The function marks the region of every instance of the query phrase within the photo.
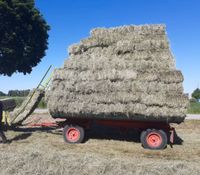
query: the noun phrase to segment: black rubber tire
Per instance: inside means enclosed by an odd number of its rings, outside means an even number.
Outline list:
[[[63,137],[65,142],[68,143],[74,144],[81,143],[84,141],[85,136],[85,132],[83,127],[76,125],[66,125],[63,130]],[[67,136],[67,134],[70,129],[74,129],[78,131],[79,133],[79,134],[78,138],[74,140],[70,140]]]
[[[151,129],[147,129],[147,130],[141,132],[140,139],[141,142],[143,147],[146,149],[156,150],[160,150],[166,148],[167,146],[168,141],[167,134],[162,130]],[[151,133],[156,133],[161,138],[161,142],[158,146],[154,146],[150,145],[147,141],[148,137]]]

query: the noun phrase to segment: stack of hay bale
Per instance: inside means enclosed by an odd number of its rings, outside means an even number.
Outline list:
[[[165,121],[178,123],[184,120],[188,102],[188,97],[184,95],[182,86],[183,78],[182,73],[176,69],[174,59],[169,47],[164,25],[142,25],[138,26],[132,25],[113,28],[98,28],[91,31],[90,37],[80,41],[80,43],[72,45],[69,49],[69,59],[66,60],[63,68],[57,69],[54,72],[51,88],[46,94],[48,105],[50,112],[53,117],[83,117],[94,118],[117,119],[124,119],[160,121]]]

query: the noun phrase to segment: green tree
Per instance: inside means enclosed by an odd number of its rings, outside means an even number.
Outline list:
[[[0,74],[11,76],[15,72],[21,72],[25,74],[31,72],[33,67],[37,65],[45,55],[45,51],[48,47],[48,33],[49,27],[43,17],[40,13],[35,7],[34,0],[0,0]]]
[[[9,90],[8,92],[8,96],[15,97],[16,96],[23,97],[28,96],[28,95],[30,91],[29,89],[27,90]]]
[[[0,92],[0,96],[6,96],[6,94],[1,91]]]
[[[199,101],[200,99],[200,89],[198,88],[194,90],[192,94],[192,97]]]

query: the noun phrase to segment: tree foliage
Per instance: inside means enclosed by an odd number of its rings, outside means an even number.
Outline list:
[[[198,88],[194,90],[192,94],[192,97],[199,101],[200,99],[200,89]]]
[[[0,96],[6,96],[6,94],[4,92],[0,91]]]
[[[0,0],[0,74],[11,76],[15,72],[21,72],[25,74],[31,72],[33,67],[37,65],[45,55],[45,51],[48,45],[48,33],[49,27],[48,25],[40,13],[35,7],[34,0]]]
[[[29,89],[27,90],[9,90],[8,95],[8,96],[15,97],[15,96],[22,97],[28,96],[28,95],[30,91]]]

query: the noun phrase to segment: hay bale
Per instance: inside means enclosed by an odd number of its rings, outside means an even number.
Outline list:
[[[178,123],[184,120],[185,115],[188,103],[188,98],[184,95],[182,86],[183,78],[182,73],[176,69],[174,58],[170,50],[169,42],[166,35],[164,25],[144,25],[138,26],[132,25],[106,29],[107,28],[98,28],[91,31],[90,36],[69,47],[69,59],[66,60],[63,68],[57,69],[54,72],[53,78],[50,90],[46,93],[46,97],[51,115],[54,117],[75,117],[108,118],[142,120],[158,120]]]

